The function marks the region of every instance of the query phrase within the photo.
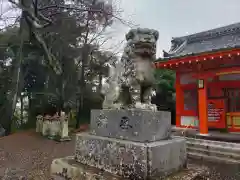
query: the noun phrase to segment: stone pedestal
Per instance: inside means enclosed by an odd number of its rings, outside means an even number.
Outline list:
[[[125,178],[134,179],[147,179],[147,177],[160,176],[165,176],[177,171],[183,168],[186,164],[186,146],[184,138],[177,138],[147,143],[136,142],[125,140],[121,140],[113,138],[103,137],[92,135],[86,133],[82,133],[77,135],[76,143],[75,156],[75,160],[83,164],[102,169],[113,174],[121,176]]]
[[[77,134],[76,138],[75,155],[74,154],[75,163],[79,163],[85,166],[94,168],[112,174],[112,176],[118,176],[122,178],[139,180],[154,177],[161,178],[183,169],[186,165],[186,144],[184,138],[170,138],[171,120],[170,113],[162,111],[156,112],[144,110],[92,110],[91,119],[90,133],[83,133]],[[51,167],[53,174],[57,172],[53,169],[57,169],[56,164]],[[65,168],[64,171],[68,171]]]
[[[164,111],[159,111],[155,112],[144,110],[127,110],[129,111],[123,110],[92,110],[91,117],[91,134],[107,137],[122,139],[133,141],[142,142],[151,142],[159,140],[167,139],[170,137],[171,127],[171,113]]]

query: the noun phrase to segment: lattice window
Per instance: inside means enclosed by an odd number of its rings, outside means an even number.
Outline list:
[[[195,89],[190,89],[192,90],[185,90],[184,93],[184,110],[196,111],[197,113],[198,100],[198,96],[197,92],[199,92]]]
[[[226,94],[226,95],[228,99],[228,106],[227,108],[228,112],[240,112],[240,89],[227,89],[225,90]]]

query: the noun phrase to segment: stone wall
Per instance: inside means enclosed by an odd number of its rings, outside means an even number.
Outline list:
[[[36,132],[41,134],[41,135],[50,138],[48,139],[61,140],[59,141],[67,140],[69,139],[68,130],[68,116],[66,116],[63,112],[60,116],[56,114],[57,115],[51,116],[47,115],[45,116],[39,115],[35,118],[37,118],[36,123]]]

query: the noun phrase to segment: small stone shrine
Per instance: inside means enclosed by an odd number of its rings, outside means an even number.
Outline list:
[[[53,116],[46,115],[46,116],[39,115],[35,118],[37,118],[36,123],[36,132],[41,134],[41,135],[49,138],[50,139],[56,140],[59,141],[66,141],[71,140],[68,134],[68,118],[63,111],[60,115],[56,114]]]
[[[186,143],[184,138],[171,137],[171,116],[170,112],[158,111],[155,105],[151,104],[151,96],[154,80],[152,62],[154,61],[156,53],[156,43],[158,39],[158,32],[150,29],[133,29],[126,35],[127,43],[123,56],[120,62],[112,65],[112,68],[116,68],[107,81],[107,88],[105,88],[105,97],[102,110],[91,110],[91,117],[90,132],[80,133],[76,135],[76,144],[74,157],[69,157],[53,160],[51,167],[51,173],[55,179],[62,177],[66,179],[92,180],[99,179],[129,179],[134,180],[157,179],[161,179],[179,171],[186,167],[187,156],[186,151]],[[183,176],[182,180],[187,179]],[[176,178],[182,179],[177,176]]]

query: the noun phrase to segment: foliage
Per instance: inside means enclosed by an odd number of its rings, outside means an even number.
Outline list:
[[[11,126],[14,126],[13,121],[22,117],[22,111],[17,118],[14,114],[17,103],[21,93],[24,93],[24,98],[28,98],[28,106],[24,108],[28,113],[28,125],[31,126],[35,124],[35,116],[44,113],[53,114],[57,111],[63,110],[76,112],[77,119],[86,119],[89,115],[90,109],[101,107],[102,98],[100,92],[103,78],[108,74],[108,61],[117,59],[114,53],[101,51],[101,45],[106,42],[104,35],[106,28],[111,26],[115,17],[113,5],[101,0],[71,0],[67,1],[61,0],[23,0],[19,1],[15,0],[7,0],[11,3],[21,12],[20,16],[17,18],[15,26],[7,27],[0,33],[0,90],[1,95],[0,100],[0,109],[1,115],[0,122],[4,127],[10,133]]]
[[[173,71],[164,69],[157,69],[155,72],[157,88],[156,86],[156,96],[154,100],[157,105],[161,108],[165,108],[173,110],[175,105],[175,100],[174,96],[175,90],[175,74]]]
[[[175,116],[176,118],[175,109],[175,74],[173,71],[164,69],[156,69],[155,73],[156,77],[156,96],[153,97],[152,102],[157,105],[159,111],[160,110],[164,110],[171,111],[171,120],[173,125],[175,122]]]

